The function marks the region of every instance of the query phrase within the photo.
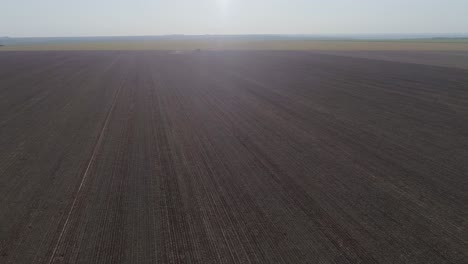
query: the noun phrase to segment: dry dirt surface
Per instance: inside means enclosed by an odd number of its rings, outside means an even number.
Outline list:
[[[301,52],[235,52],[78,51],[74,52],[0,52],[0,263],[100,263],[450,263],[468,263],[468,71],[464,69]]]
[[[352,51],[348,50],[334,51],[328,50],[330,51],[321,51],[322,53],[336,55],[340,55],[350,57],[355,57],[382,60],[401,62],[429,65],[448,67],[454,67],[468,70],[468,51],[464,50],[456,51],[451,51],[447,50],[443,51],[407,51],[385,50],[378,51],[374,50],[372,51],[368,50],[364,51]]]

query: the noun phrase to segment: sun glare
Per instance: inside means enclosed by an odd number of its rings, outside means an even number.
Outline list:
[[[220,10],[221,14],[225,15],[227,13],[229,6],[230,0],[216,0],[217,2],[218,7]]]

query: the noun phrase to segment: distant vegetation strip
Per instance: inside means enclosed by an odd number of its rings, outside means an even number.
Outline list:
[[[238,39],[234,38],[203,38],[195,39],[153,39],[149,40],[139,39],[91,41],[72,42],[50,43],[16,44],[4,46],[0,50],[191,50],[195,49],[210,50],[468,50],[468,39],[436,39],[412,40],[408,39],[404,40],[314,40],[288,39],[269,39],[255,38],[251,39],[243,38]]]

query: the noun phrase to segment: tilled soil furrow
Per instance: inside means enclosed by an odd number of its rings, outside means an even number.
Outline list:
[[[144,51],[26,52],[0,54],[0,115],[0,263],[287,263],[466,263],[468,242],[467,172],[468,144],[468,78],[465,69],[430,65],[407,63],[400,59],[367,59],[308,52],[266,51],[188,51],[181,52]],[[410,62],[423,55],[414,54]]]

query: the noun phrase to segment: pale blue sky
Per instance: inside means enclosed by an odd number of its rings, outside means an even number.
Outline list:
[[[99,36],[132,35],[190,34],[327,34],[414,33],[468,33],[468,0],[286,0],[69,0],[0,0],[0,36],[22,37],[31,36]]]

